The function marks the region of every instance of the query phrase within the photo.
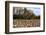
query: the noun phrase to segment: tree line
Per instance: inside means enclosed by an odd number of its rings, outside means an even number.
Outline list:
[[[13,15],[13,19],[40,19],[40,15],[38,16],[37,16],[33,13],[29,13],[29,11],[25,8],[24,7],[24,11],[23,15],[18,14],[20,15]]]

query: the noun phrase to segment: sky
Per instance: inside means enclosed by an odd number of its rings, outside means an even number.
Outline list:
[[[34,7],[31,7],[26,9],[31,10],[32,10],[35,15],[38,16],[40,15],[40,8],[36,7],[38,8]]]

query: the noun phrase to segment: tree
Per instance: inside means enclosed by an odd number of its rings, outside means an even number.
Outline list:
[[[24,13],[28,11],[26,10],[28,9],[24,8]]]
[[[25,7],[24,9],[24,12],[21,16],[21,13],[23,9],[19,9],[19,15],[14,15],[13,17],[16,19],[40,19],[40,16],[36,16],[34,13],[30,13],[31,11],[31,9],[29,13],[29,9],[28,11]]]

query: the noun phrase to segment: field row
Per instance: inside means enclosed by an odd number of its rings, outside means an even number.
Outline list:
[[[40,25],[40,20],[39,19],[35,19],[33,20],[13,20],[13,26],[14,28],[19,27],[39,27]]]

